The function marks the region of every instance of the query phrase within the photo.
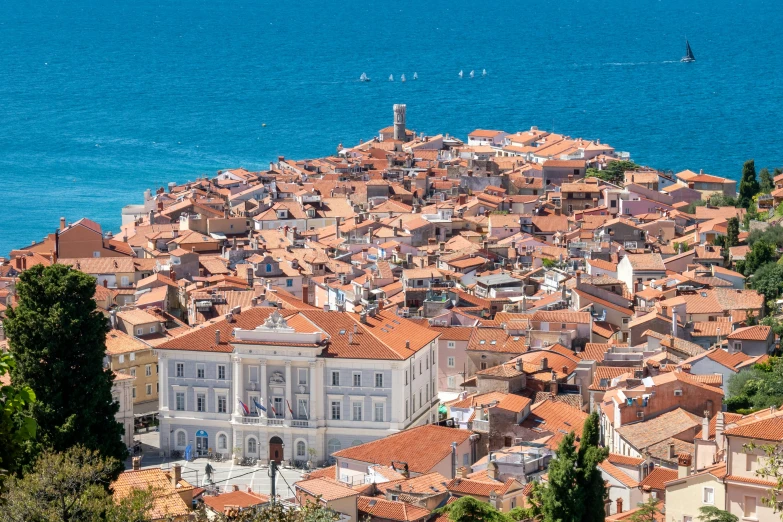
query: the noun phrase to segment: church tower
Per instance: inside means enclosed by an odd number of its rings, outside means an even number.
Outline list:
[[[396,104],[393,106],[394,114],[394,140],[402,141],[403,142],[407,141],[405,118],[406,108],[406,104]]]

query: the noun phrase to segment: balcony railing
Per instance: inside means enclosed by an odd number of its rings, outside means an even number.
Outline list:
[[[243,416],[241,419],[241,423],[247,425],[276,426],[307,427],[310,427],[310,423],[308,420],[296,419],[272,418],[268,418],[256,416]]]
[[[472,422],[472,429],[475,431],[483,432],[488,433],[489,429],[489,421],[487,420],[475,420],[473,421]]]

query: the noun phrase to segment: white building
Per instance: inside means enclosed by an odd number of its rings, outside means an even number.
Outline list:
[[[115,416],[116,420],[124,426],[123,442],[129,447],[133,445],[134,425],[134,417],[133,388],[135,377],[127,374],[115,372],[112,387],[112,392],[113,400],[119,403],[120,407]]]
[[[160,371],[160,442],[162,451],[184,450],[189,444],[197,455],[211,451],[267,460],[323,460],[338,450],[370,441],[437,418],[437,339],[439,334],[386,310],[372,311],[364,315],[316,310],[282,310],[261,307],[246,309],[158,346]]]

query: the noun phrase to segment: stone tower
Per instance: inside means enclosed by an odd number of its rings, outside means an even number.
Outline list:
[[[396,104],[393,106],[394,114],[394,140],[402,141],[403,142],[407,141],[405,120],[406,104]]]

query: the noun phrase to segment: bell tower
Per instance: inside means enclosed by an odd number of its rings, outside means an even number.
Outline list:
[[[393,108],[394,114],[394,140],[402,141],[403,142],[407,141],[405,117],[406,109],[406,104],[394,104]]]

